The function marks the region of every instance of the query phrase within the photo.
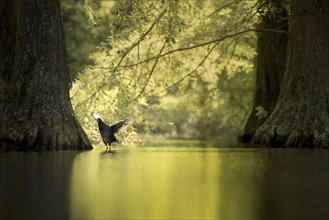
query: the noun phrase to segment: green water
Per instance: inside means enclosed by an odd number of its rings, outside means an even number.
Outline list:
[[[68,152],[17,152],[0,152],[0,219],[44,219],[48,218],[61,219],[117,219],[121,218],[158,219],[178,218],[191,219],[328,219],[328,150],[317,151],[294,149],[267,149],[233,148],[229,144],[202,142],[179,141],[156,143],[150,146],[130,147],[115,147],[112,154],[105,152],[103,146],[96,146],[94,150],[80,153]]]

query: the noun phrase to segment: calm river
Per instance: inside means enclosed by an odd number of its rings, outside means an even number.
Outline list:
[[[104,146],[95,146],[94,150],[79,153],[75,152],[0,152],[0,219],[137,219],[167,219],[171,218],[198,219],[328,219],[329,192],[328,175],[328,150],[269,149],[236,148],[221,144],[193,141],[170,141],[155,146],[125,147],[113,147],[113,153],[106,153]]]

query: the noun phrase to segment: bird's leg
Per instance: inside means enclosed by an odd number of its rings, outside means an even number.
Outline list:
[[[106,143],[106,150],[107,152],[111,152],[111,143]]]

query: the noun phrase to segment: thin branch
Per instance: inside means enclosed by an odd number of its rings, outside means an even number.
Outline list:
[[[231,2],[230,2],[225,5],[222,6],[218,8],[206,17],[206,19],[210,18],[211,17],[225,8],[230,6],[242,0],[235,0]]]
[[[112,73],[113,75],[116,71],[120,66],[120,65],[126,56],[131,52],[133,48],[140,44],[140,42],[144,40],[145,38],[150,32],[159,21],[162,16],[164,15],[167,10],[167,8],[161,12],[161,13],[154,21],[148,29],[148,30],[141,35],[138,40],[134,43],[128,48],[126,50],[123,54],[123,55],[120,59],[118,63],[114,69]]]
[[[240,34],[239,36],[235,37],[232,42],[231,41],[227,47],[228,48],[233,42],[233,48],[230,56],[224,68],[225,69],[227,68],[231,61],[235,53],[236,48],[238,41],[241,36]],[[220,90],[219,89],[219,84],[217,84],[217,86],[210,91],[211,93],[211,94],[208,99],[209,101],[213,100],[214,95],[215,97],[216,91]]]
[[[198,67],[201,67],[212,52],[215,48],[220,42],[219,40],[219,42],[215,42],[215,43],[211,48],[204,58],[202,60],[196,67],[196,68],[187,74],[179,80],[169,86],[163,90],[154,94],[150,95],[152,96],[160,94],[177,85],[183,81],[188,77],[192,75],[194,73],[200,68]]]
[[[139,94],[132,100],[129,102],[132,102],[136,100],[142,95],[146,88],[152,75],[154,72],[156,66],[160,57],[156,59],[148,76],[147,80]],[[158,55],[161,55],[164,49],[167,42],[168,41],[165,41]]]
[[[228,66],[230,63],[235,53],[236,47],[238,42],[238,38],[239,39],[241,35],[239,36],[237,36],[234,41],[232,52],[227,62],[226,66]]]

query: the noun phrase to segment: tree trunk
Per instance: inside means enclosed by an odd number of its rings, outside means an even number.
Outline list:
[[[256,145],[274,147],[295,147],[328,148],[329,144],[329,46],[329,1],[323,0],[315,0],[311,1],[299,0],[293,0],[291,9],[290,36],[288,43],[287,66],[284,74],[278,101],[273,112],[263,125],[256,131],[252,143]]]
[[[64,37],[60,9],[59,4],[59,0],[24,0],[15,5],[18,11],[16,43],[14,67],[10,75],[1,86],[0,97],[0,148],[8,150],[33,150],[88,149],[92,148],[90,143],[82,128],[76,119],[73,112],[69,96],[68,84],[69,80],[65,54]]]
[[[253,136],[258,127],[263,124],[269,114],[273,111],[279,94],[281,81],[285,66],[288,36],[285,34],[265,32],[258,33],[257,52],[256,82],[254,94],[254,99],[251,112],[249,116],[246,124],[240,135],[239,133],[238,140],[241,142],[251,142]],[[288,13],[284,6],[285,2],[268,0],[269,7],[275,8],[276,9],[274,14],[268,11],[261,13],[261,21],[259,25],[259,29],[270,29],[288,31]],[[258,106],[261,106],[268,113],[267,116],[260,118],[256,116]]]
[[[17,10],[16,6],[17,4],[17,0],[3,0],[0,4],[0,88],[4,82],[10,78],[11,73],[13,72],[13,68],[15,48],[16,37],[17,25]]]

